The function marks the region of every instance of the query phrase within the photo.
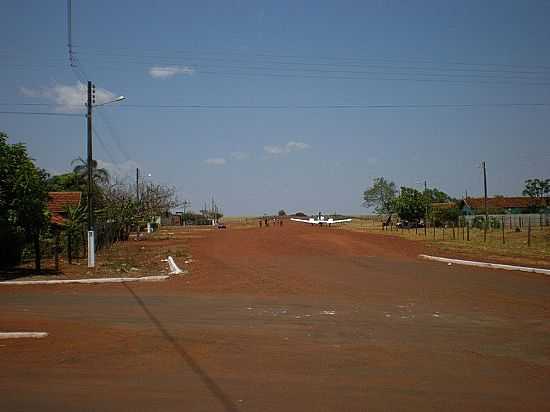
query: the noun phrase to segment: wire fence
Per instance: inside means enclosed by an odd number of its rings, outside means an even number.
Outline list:
[[[435,225],[428,221],[424,224],[397,224],[391,221],[386,225],[386,218],[379,216],[368,216],[355,219],[355,228],[395,233],[406,237],[436,241],[454,241],[478,243],[486,243],[492,245],[508,245],[534,247],[548,248],[550,244],[550,216],[546,214],[522,215],[489,215],[487,220],[484,215],[462,216],[455,222],[442,225]]]

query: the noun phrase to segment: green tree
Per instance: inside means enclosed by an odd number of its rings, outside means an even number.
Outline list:
[[[435,226],[441,226],[447,224],[457,224],[460,214],[461,216],[460,210],[457,206],[449,208],[432,208],[430,214],[432,221]]]
[[[403,187],[401,189],[400,195],[393,200],[393,209],[401,219],[411,221],[418,221],[425,217],[427,202],[427,198],[419,191],[413,188]]]
[[[50,192],[58,192],[73,191],[86,192],[87,188],[85,179],[81,175],[76,173],[74,171],[66,173],[52,176],[47,180],[47,190]]]
[[[0,132],[0,221],[2,238],[2,261],[13,265],[21,259],[21,234],[26,241],[33,241],[35,253],[35,262],[36,270],[40,272],[40,235],[48,222],[46,181],[47,173],[43,170],[36,167],[27,153],[25,145],[21,143],[11,145],[7,141],[7,135]],[[10,258],[4,261],[4,257]]]
[[[374,207],[377,214],[387,214],[391,215],[393,211],[393,201],[395,198],[397,190],[394,182],[387,181],[384,177],[373,178],[373,185],[363,192],[363,200],[364,198],[363,207]]]
[[[93,183],[98,184],[108,184],[110,178],[109,174],[107,170],[103,168],[98,168],[98,164],[97,160],[92,160],[92,179]],[[76,175],[80,177],[86,183],[88,179],[88,174],[87,161],[86,161],[80,157],[71,161],[71,166],[74,166],[73,171]]]
[[[281,209],[280,211],[279,209],[278,216],[286,216],[286,214],[285,210]]]
[[[429,188],[425,190],[424,191],[424,195],[426,196],[430,203],[443,203],[453,201],[454,199],[444,192],[436,188]]]
[[[546,206],[550,206],[550,179],[540,179],[536,178],[534,179],[529,179],[525,181],[525,187],[522,193],[524,196],[528,196],[532,198],[537,200],[541,199],[545,199]]]

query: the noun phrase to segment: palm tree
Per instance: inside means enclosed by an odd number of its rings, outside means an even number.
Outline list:
[[[92,160],[92,177],[93,183],[97,183],[106,184],[109,182],[110,176],[107,170],[103,168],[98,168],[97,160]],[[71,166],[75,165],[72,171],[82,179],[87,182],[88,176],[88,166],[86,161],[80,157],[79,157],[71,162]]]
[[[67,216],[63,226],[66,235],[67,249],[69,264],[72,264],[73,241],[76,240],[76,251],[78,251],[83,240],[81,238],[82,228],[86,220],[86,210],[85,206],[82,205],[78,206],[68,206],[64,209]]]

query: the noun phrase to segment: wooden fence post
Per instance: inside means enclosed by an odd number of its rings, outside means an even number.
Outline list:
[[[470,241],[470,225],[468,220],[466,223],[467,237],[467,241]]]
[[[528,223],[528,245],[530,248],[531,244],[531,220],[529,216]]]
[[[59,272],[59,262],[60,242],[60,231],[57,227],[55,230],[55,235],[54,240],[55,238],[54,251],[54,257],[55,273]]]
[[[503,215],[502,220],[502,243],[505,244],[505,230],[504,225],[505,227],[505,220]]]
[[[456,240],[455,235],[455,224],[453,221],[453,225],[452,230],[453,230],[452,235],[452,239],[455,240]]]

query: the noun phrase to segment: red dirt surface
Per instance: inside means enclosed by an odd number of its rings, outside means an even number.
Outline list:
[[[550,278],[539,275],[451,266],[416,260],[419,245],[402,239],[288,223],[284,226],[241,230],[177,231],[176,243],[190,252],[193,262],[184,264],[185,257],[175,258],[180,266],[190,268],[190,274],[162,283],[128,285],[0,287],[0,331],[48,331],[51,336],[38,340],[0,340],[0,410],[173,410],[214,411],[471,410],[546,410],[550,402]]]

